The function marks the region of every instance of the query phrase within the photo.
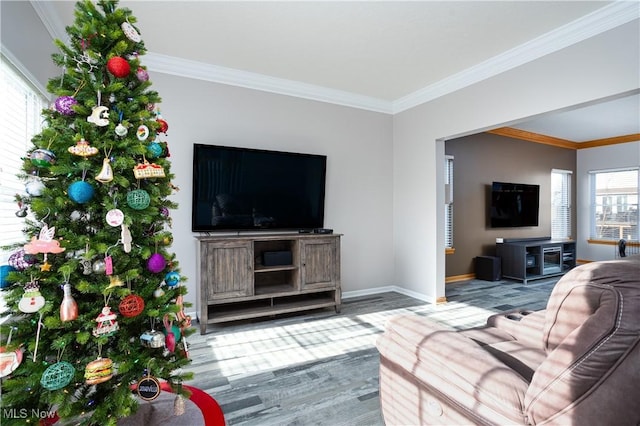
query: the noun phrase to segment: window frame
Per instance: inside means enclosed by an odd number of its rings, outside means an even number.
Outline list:
[[[453,184],[454,162],[454,156],[450,155],[445,155],[445,168],[444,166],[445,177],[444,181],[445,185],[445,212],[444,216],[445,222],[445,250],[449,251],[453,251],[453,234],[454,230],[453,217]]]
[[[552,239],[569,240],[572,238],[572,177],[573,172],[569,170],[557,169],[552,169],[551,174],[551,235]],[[560,180],[559,188],[556,187],[556,179],[553,177],[557,175]],[[560,192],[559,198],[555,195]]]
[[[640,167],[635,166],[631,167],[627,167],[611,169],[593,170],[588,172],[589,178],[589,194],[590,208],[589,239],[592,241],[616,242],[622,239],[633,241],[638,241],[640,236],[639,226],[640,220],[640,212],[638,207],[638,203],[640,186]],[[598,176],[610,173],[618,173],[620,172],[635,172],[635,193],[622,194],[614,193],[608,196],[603,196],[602,201],[598,203],[598,197],[596,183]],[[618,226],[619,232],[617,235],[608,237],[601,232],[598,234],[598,226],[604,227],[607,224],[599,224],[598,217],[599,214],[604,214],[605,207],[609,207],[610,213],[621,214],[618,210],[621,205],[627,208],[631,208],[635,206],[635,213],[632,211],[628,214],[630,210],[625,210],[627,218],[630,221],[631,233],[624,234],[624,229],[625,225],[617,224],[611,224],[612,227]],[[618,202],[611,203],[616,200],[618,201],[625,200],[622,204]],[[635,220],[635,233],[633,228]],[[632,202],[635,196],[635,204]]]

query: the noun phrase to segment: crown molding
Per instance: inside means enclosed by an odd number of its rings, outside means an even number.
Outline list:
[[[401,112],[507,71],[534,60],[595,36],[604,32],[640,18],[640,4],[635,1],[616,1],[608,5],[567,24],[480,63],[461,72],[452,75],[440,81],[392,102],[392,108],[393,114]]]
[[[493,134],[542,144],[550,145],[563,148],[576,150],[632,142],[640,141],[640,133],[632,134],[613,137],[582,142],[578,142],[554,137],[537,133],[509,127],[502,127],[485,131],[485,133]]]
[[[53,2],[44,1],[30,0],[32,6],[45,27],[53,39],[59,39],[67,43],[69,42],[69,37],[66,31],[66,27],[58,14],[52,6]]]
[[[614,2],[576,20],[483,62],[394,101],[389,101],[325,87],[238,70],[149,52],[145,56],[145,64],[149,70],[183,77],[196,79],[329,103],[388,114],[395,114],[401,112],[494,76],[634,20],[640,18],[640,4],[635,1],[614,1]],[[32,6],[53,38],[68,41],[65,27],[50,3],[31,0]]]
[[[230,68],[149,52],[144,55],[144,64],[151,71],[183,77],[268,92],[323,102],[388,114],[392,114],[391,105],[388,101],[324,87]]]
[[[486,131],[485,133],[488,133],[517,139],[564,148],[576,150],[578,143],[568,140],[545,135],[527,131],[509,127],[503,127]]]

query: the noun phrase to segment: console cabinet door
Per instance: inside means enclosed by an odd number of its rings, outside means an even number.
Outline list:
[[[340,269],[339,260],[339,246],[337,238],[315,239],[304,240],[301,244],[302,289],[318,288],[322,287],[333,288],[337,286],[339,282],[339,273]]]
[[[238,297],[253,296],[253,257],[250,242],[238,242],[230,241],[226,242],[204,243],[202,256],[205,261],[201,263],[203,271],[201,271],[202,285],[206,290],[206,297],[208,301]]]

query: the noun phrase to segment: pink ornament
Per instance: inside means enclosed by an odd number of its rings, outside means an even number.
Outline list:
[[[45,223],[39,234],[39,238],[33,237],[31,241],[24,246],[24,250],[27,254],[50,253],[60,253],[66,250],[60,246],[59,241],[53,239],[55,231],[55,227],[49,228]]]
[[[136,72],[136,75],[139,81],[144,82],[148,81],[149,77],[148,73],[144,68],[140,67],[139,67]]]
[[[150,272],[154,273],[158,273],[162,271],[166,266],[166,260],[162,255],[158,253],[153,253],[155,254],[151,255],[147,262],[147,267]]]
[[[62,302],[60,306],[60,319],[62,322],[71,321],[77,319],[78,315],[78,306],[71,293],[71,285],[67,283],[63,286],[64,295]]]

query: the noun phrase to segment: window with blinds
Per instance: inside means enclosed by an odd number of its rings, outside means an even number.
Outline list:
[[[445,248],[453,248],[453,162],[454,156],[445,156]]]
[[[571,239],[571,180],[572,172],[564,170],[552,170],[551,181],[551,237],[554,239]]]
[[[25,153],[31,145],[31,138],[41,130],[42,126],[41,112],[46,105],[46,101],[3,57],[0,63],[0,90],[2,101],[0,105],[0,139],[2,143],[2,152],[0,156],[0,247],[8,245],[24,240],[22,229],[25,219],[17,217],[15,213],[18,209],[15,199],[15,194],[25,194],[25,183],[17,178]],[[0,261],[5,264],[10,253],[2,252],[0,248]]]
[[[637,167],[633,168],[590,172],[591,222],[591,239],[617,241],[621,239],[635,241],[639,240],[638,225],[639,217],[638,202],[639,172]]]

